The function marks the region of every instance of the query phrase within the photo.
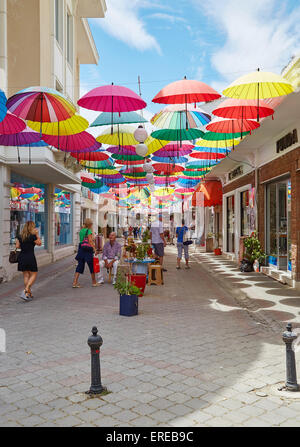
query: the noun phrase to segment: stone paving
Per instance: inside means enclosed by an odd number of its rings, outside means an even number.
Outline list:
[[[147,286],[145,296],[139,300],[139,315],[135,317],[123,317],[118,314],[119,298],[112,286],[106,283],[98,288],[91,288],[89,274],[82,276],[82,289],[71,289],[74,260],[69,258],[41,269],[35,289],[35,299],[27,304],[16,297],[22,288],[21,278],[0,286],[0,327],[7,331],[7,352],[0,354],[0,426],[102,426],[106,427],[157,426],[300,426],[300,400],[283,397],[266,389],[285,380],[285,350],[281,338],[281,329],[269,323],[264,313],[267,309],[260,302],[260,313],[247,308],[247,301],[239,302],[240,284],[222,276],[221,265],[215,270],[214,259],[201,253],[192,253],[190,270],[175,270],[175,247],[167,247],[165,286]],[[97,325],[104,341],[101,351],[102,383],[110,390],[106,396],[91,398],[84,393],[90,387],[90,359],[87,338],[93,325]]]

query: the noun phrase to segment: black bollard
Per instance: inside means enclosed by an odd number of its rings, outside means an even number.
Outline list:
[[[92,329],[92,335],[89,337],[87,342],[90,347],[91,351],[91,385],[90,390],[85,393],[90,394],[99,394],[106,390],[106,388],[102,386],[101,382],[100,359],[100,348],[103,343],[103,339],[98,333],[98,329],[94,326]]]
[[[287,331],[283,332],[282,338],[286,345],[286,381],[285,386],[286,390],[293,391],[299,391],[299,386],[297,383],[296,367],[295,358],[295,354],[292,345],[293,341],[298,337],[292,330],[292,324],[288,323],[286,327]]]

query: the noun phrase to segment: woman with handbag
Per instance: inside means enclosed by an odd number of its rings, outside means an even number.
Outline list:
[[[94,288],[100,285],[96,281],[94,269],[94,254],[96,251],[96,249],[94,241],[92,228],[93,224],[92,219],[86,218],[84,222],[84,227],[80,230],[79,235],[80,241],[77,255],[75,259],[78,261],[78,265],[77,265],[72,288],[79,288],[82,286],[78,283],[79,275],[84,273],[85,263],[88,265],[92,280],[92,284]]]
[[[177,243],[177,249],[178,253],[177,260],[177,264],[176,269],[181,269],[180,265],[183,249],[184,251],[184,255],[186,264],[185,268],[190,270],[189,261],[189,245],[187,237],[188,227],[184,225],[184,220],[182,220],[182,224],[181,227],[177,227],[176,229]]]
[[[35,245],[41,246],[42,244],[41,240],[38,233],[38,229],[35,227],[35,223],[32,221],[27,221],[24,226],[20,236],[17,237],[16,242],[16,250],[21,249],[20,253],[18,257],[18,271],[23,271],[24,284],[25,288],[20,297],[26,301],[31,301],[33,297],[31,292],[31,288],[36,280],[38,271],[37,264],[34,252]]]

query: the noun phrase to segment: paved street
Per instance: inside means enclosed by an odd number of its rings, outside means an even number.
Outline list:
[[[282,397],[274,385],[285,380],[285,348],[281,339],[282,328],[287,321],[297,321],[300,296],[294,291],[259,274],[244,274],[243,279],[233,264],[223,259],[200,253],[192,253],[191,269],[176,271],[175,247],[167,247],[165,286],[147,286],[145,296],[139,300],[139,316],[130,318],[118,316],[118,293],[107,283],[98,288],[92,288],[87,272],[82,279],[83,289],[71,289],[74,261],[69,258],[41,269],[35,289],[35,300],[28,303],[21,301],[16,295],[22,288],[21,278],[0,286],[0,327],[7,331],[7,353],[0,353],[0,426],[265,426],[300,426],[300,400]],[[90,398],[84,392],[90,387],[90,359],[87,339],[93,325],[97,325],[104,342],[101,351],[102,381],[110,393],[102,397]],[[253,298],[244,296],[246,289],[252,290]],[[261,291],[255,300],[257,289]]]

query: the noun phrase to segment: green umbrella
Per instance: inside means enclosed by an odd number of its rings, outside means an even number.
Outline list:
[[[122,124],[140,123],[144,123],[148,121],[139,114],[133,111],[131,112],[123,112],[119,114],[119,113],[114,112],[113,114],[109,112],[104,112],[99,115],[96,119],[90,126],[91,127],[95,127],[107,125],[111,125],[112,122],[117,125]],[[113,122],[112,119],[112,114],[113,116]]]
[[[202,139],[202,140],[211,141],[221,141],[219,140],[227,141],[231,140],[235,138],[239,138],[242,136],[240,135],[245,136],[247,135],[251,132],[244,132],[241,134],[240,132],[231,134],[226,133],[208,132],[207,132],[203,134]]]
[[[204,134],[204,132],[199,129],[193,128],[187,130],[183,129],[163,129],[157,130],[151,133],[152,137],[157,139],[169,141],[178,141],[195,140],[201,138]]]
[[[136,155],[132,155],[116,154],[112,154],[112,156],[111,157],[116,160],[131,161],[137,161],[144,160],[144,157],[143,157]]]
[[[105,185],[104,182],[99,179],[95,179],[96,181],[96,183],[90,183],[82,182],[82,186],[86,187],[92,190],[93,189],[97,189],[103,187]]]

